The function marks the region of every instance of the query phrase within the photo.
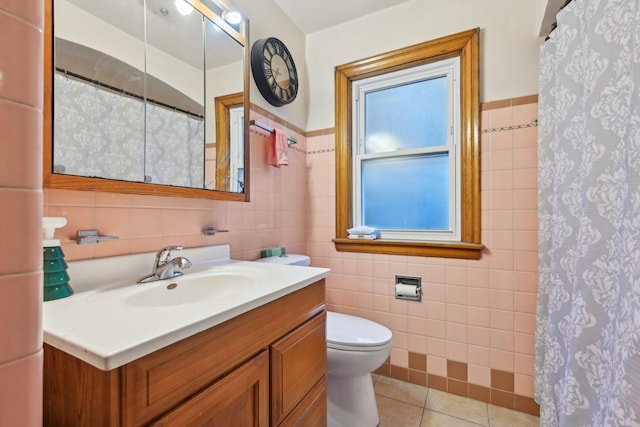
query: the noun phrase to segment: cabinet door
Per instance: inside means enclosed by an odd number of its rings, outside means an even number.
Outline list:
[[[247,426],[264,427],[268,426],[269,396],[269,366],[268,349],[260,354],[192,398],[151,425],[164,427],[237,426]]]
[[[291,412],[279,425],[279,427],[327,427],[327,408],[326,381],[324,377],[299,404]]]
[[[326,363],[325,312],[319,315],[296,329],[272,345],[271,350],[271,419],[273,427],[278,425],[305,397],[326,375]]]

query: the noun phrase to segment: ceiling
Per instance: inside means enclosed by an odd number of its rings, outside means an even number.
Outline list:
[[[179,13],[175,6],[175,0],[146,0],[147,15],[145,19],[144,8],[146,3],[142,0],[66,0],[74,5],[97,18],[110,24],[139,40],[145,40],[145,24],[147,29],[146,40],[148,44],[186,62],[196,68],[203,67],[202,51],[203,45],[196,42],[202,34],[202,15],[195,13],[184,16]],[[222,31],[216,31],[215,25],[206,19],[206,28],[207,46],[214,46],[215,49],[207,49],[207,68],[214,68],[242,60],[242,50],[234,40]]]
[[[274,0],[280,7],[305,34],[309,34],[315,32],[352,20],[362,16],[406,2],[407,0]]]
[[[409,0],[273,0],[304,34],[309,34],[403,3]],[[147,34],[147,43],[161,48],[171,55],[180,58],[196,67],[202,66],[201,52],[196,49],[190,50],[183,47],[193,45],[194,34],[200,31],[197,14],[182,16],[175,9],[174,0],[146,0],[147,10],[147,27],[151,30]],[[144,36],[144,27],[142,23],[144,19],[144,0],[67,0],[68,2],[142,40]],[[226,38],[224,32],[207,31],[208,38],[217,37],[216,41],[207,39],[208,45],[217,47],[216,54],[208,58],[210,66],[216,66],[237,60],[237,45],[226,40],[217,40]]]

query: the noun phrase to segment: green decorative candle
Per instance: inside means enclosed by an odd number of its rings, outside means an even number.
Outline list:
[[[44,237],[43,246],[44,293],[44,301],[48,301],[57,299],[67,297],[73,294],[73,290],[69,285],[70,278],[67,272],[68,265],[64,260],[64,254],[60,246],[60,241],[53,238],[55,228],[63,227],[66,223],[66,218],[50,217],[43,217],[43,224]]]

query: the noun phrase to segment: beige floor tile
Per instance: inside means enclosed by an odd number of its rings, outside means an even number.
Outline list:
[[[535,416],[517,411],[488,404],[488,410],[490,426],[493,427],[535,427],[539,426],[539,418]]]
[[[426,409],[425,408],[420,426],[421,427],[477,427],[480,425],[444,414]]]
[[[421,386],[406,382],[386,377],[376,375],[374,378],[374,390],[376,394],[381,395],[412,404],[417,406],[424,407],[427,395],[428,389],[427,387]]]
[[[380,420],[379,427],[420,427],[420,423],[422,415],[423,409],[420,407],[413,405],[380,395],[377,395],[376,398]]]
[[[434,411],[453,416],[485,426],[488,426],[488,412],[486,403],[463,397],[439,391],[430,388],[427,397],[426,408]]]

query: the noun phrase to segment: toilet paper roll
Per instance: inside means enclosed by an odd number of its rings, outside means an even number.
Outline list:
[[[419,295],[418,287],[416,285],[412,285],[400,283],[399,283],[395,285],[395,291],[397,296],[411,297],[414,298],[418,297]]]

